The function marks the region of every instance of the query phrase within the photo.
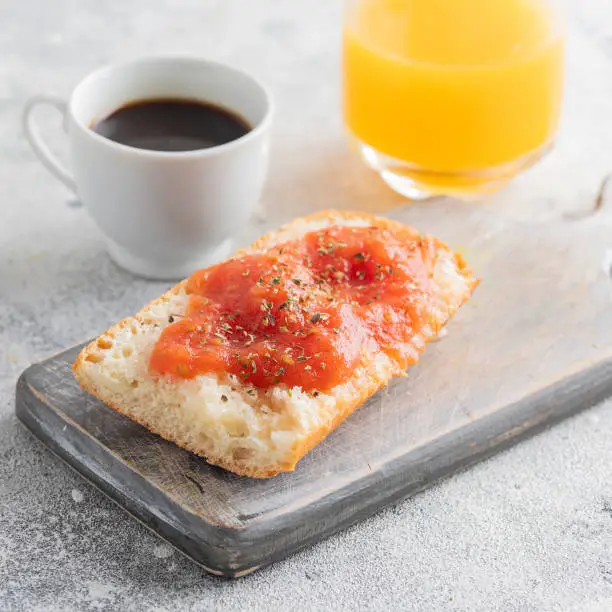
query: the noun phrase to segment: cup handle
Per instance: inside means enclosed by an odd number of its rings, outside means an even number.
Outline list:
[[[59,180],[72,191],[76,194],[76,184],[73,178],[65,168],[52,153],[42,138],[39,131],[38,126],[33,117],[33,112],[37,106],[44,105],[50,105],[59,111],[62,114],[64,130],[66,129],[65,123],[67,107],[67,103],[60,97],[49,95],[37,95],[28,100],[23,110],[22,117],[22,126],[26,137],[32,149],[44,166]]]

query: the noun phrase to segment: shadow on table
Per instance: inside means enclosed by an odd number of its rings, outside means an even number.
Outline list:
[[[375,214],[382,214],[397,207],[407,205],[409,201],[393,192],[372,169],[368,168],[355,152],[345,142],[334,142],[314,152],[305,150],[303,155],[296,156],[294,146],[281,143],[272,153],[270,171],[264,196],[263,203],[270,216],[286,220],[318,210],[333,208],[344,210],[357,210]]]

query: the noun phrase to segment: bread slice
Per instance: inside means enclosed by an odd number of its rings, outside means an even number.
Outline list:
[[[349,380],[324,393],[307,393],[298,387],[290,388],[280,385],[267,389],[256,389],[240,382],[231,375],[200,375],[188,380],[152,375],[147,368],[151,352],[162,331],[169,323],[169,316],[184,314],[189,304],[184,280],[132,317],[125,319],[108,330],[81,352],[72,369],[82,387],[112,408],[176,444],[206,458],[208,462],[244,476],[263,478],[294,470],[297,462],[365,401],[394,376],[402,373],[391,359],[382,353],[356,369]],[[432,239],[432,285],[436,308],[430,325],[426,325],[410,342],[411,361],[416,362],[421,351],[468,298],[477,283],[461,258],[437,240]],[[264,251],[277,244],[299,238],[308,232],[335,225],[389,228],[405,227],[395,222],[361,213],[328,211],[297,219],[280,229],[264,236],[236,256]]]

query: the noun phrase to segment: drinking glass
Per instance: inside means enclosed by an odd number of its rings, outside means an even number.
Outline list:
[[[564,82],[564,27],[559,2],[551,0],[346,0],[343,34],[343,108],[345,121],[365,161],[396,191],[412,199],[441,195],[472,196],[497,190],[518,173],[535,163],[552,147],[559,120]]]

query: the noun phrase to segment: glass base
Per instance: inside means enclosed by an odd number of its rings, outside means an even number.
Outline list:
[[[421,200],[438,196],[450,196],[466,199],[475,199],[495,192],[501,189],[514,177],[537,162],[553,148],[552,141],[520,158],[511,162],[482,170],[454,172],[444,172],[428,170],[407,162],[402,161],[379,152],[367,144],[357,141],[358,148],[367,165],[379,173],[382,179],[396,192],[412,200]]]

